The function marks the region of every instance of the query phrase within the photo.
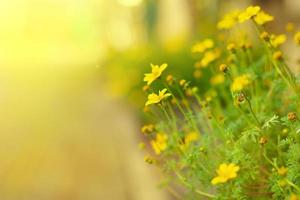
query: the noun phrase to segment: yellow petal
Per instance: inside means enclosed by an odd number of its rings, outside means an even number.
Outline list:
[[[214,178],[213,178],[211,182],[214,186],[215,185],[219,183],[224,183],[228,180],[224,177],[219,176]]]

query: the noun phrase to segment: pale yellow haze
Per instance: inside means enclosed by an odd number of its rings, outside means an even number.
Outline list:
[[[117,117],[122,118],[120,111],[109,111],[109,107],[116,108],[102,91],[100,87],[99,80],[101,69],[101,61],[105,55],[106,40],[103,25],[107,13],[111,11],[109,5],[110,0],[0,0],[0,142],[0,200],[64,200],[123,199],[118,195],[127,190],[123,188],[121,177],[109,162],[122,162],[115,157],[119,152],[114,150],[108,138],[118,132],[119,136],[125,134],[115,126],[109,127],[109,123]],[[119,0],[127,6],[135,6],[139,1],[133,1]],[[111,179],[115,188],[113,192],[109,190]],[[126,153],[120,146],[118,151]],[[124,124],[131,124],[125,120]]]

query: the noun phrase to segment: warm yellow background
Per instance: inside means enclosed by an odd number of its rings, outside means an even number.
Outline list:
[[[125,1],[115,2],[104,0],[14,0],[10,1],[0,0],[0,7],[0,152],[0,200],[73,200],[80,199],[85,200],[114,199],[118,200],[127,199],[158,199],[163,195],[156,187],[156,181],[148,167],[143,161],[143,155],[137,149],[138,140],[135,136],[139,129],[133,116],[119,101],[111,99],[102,87],[100,76],[103,69],[101,62],[105,55],[105,50],[108,39],[104,30],[108,27],[106,17],[109,12],[113,12],[112,8],[124,10],[128,9]],[[121,49],[130,43],[115,42]]]

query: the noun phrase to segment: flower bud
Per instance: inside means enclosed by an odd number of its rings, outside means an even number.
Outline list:
[[[267,143],[267,138],[263,136],[263,137],[260,138],[259,143],[259,144],[264,145]]]
[[[198,87],[194,86],[192,89],[192,91],[193,93],[197,93],[199,91]]]
[[[219,70],[224,73],[226,73],[228,70],[228,66],[226,64],[222,64],[219,66]]]
[[[235,53],[236,51],[236,45],[233,43],[231,43],[227,45],[227,50],[231,52],[231,53]]]
[[[172,85],[174,81],[174,77],[172,75],[168,75],[166,78],[167,83],[170,85]]]
[[[250,43],[246,43],[245,46],[246,49],[252,49],[253,47],[254,46]]]
[[[283,59],[283,55],[281,51],[277,51],[273,53],[273,58],[278,61]]]
[[[149,90],[150,86],[149,88],[149,85],[144,85],[146,86],[143,86],[142,90],[145,92]]]
[[[260,38],[264,40],[265,41],[269,41],[270,40],[270,36],[267,32],[263,32],[260,34]]]
[[[245,95],[243,93],[239,93],[241,94],[238,94],[237,98],[236,98],[238,103],[243,103],[245,99]]]
[[[186,82],[186,80],[182,79],[181,79],[179,83],[180,86],[184,86]]]
[[[145,159],[143,160],[149,164],[154,164],[155,163],[155,159],[149,156],[145,156],[144,158]]]

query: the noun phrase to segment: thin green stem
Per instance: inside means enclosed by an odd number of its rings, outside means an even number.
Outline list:
[[[174,172],[180,181],[188,188],[192,189],[194,187],[191,184],[186,181],[186,180],[178,171],[174,170]],[[215,195],[204,192],[198,189],[193,189],[193,191],[200,195],[205,196],[209,198],[215,198]]]

